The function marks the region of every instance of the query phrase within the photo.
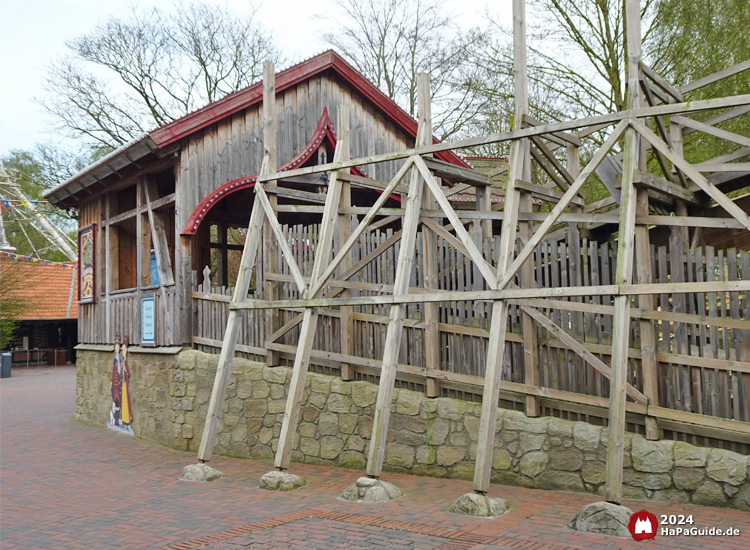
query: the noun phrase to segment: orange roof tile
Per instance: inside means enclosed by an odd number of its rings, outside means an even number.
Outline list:
[[[15,288],[10,289],[9,294],[20,298],[30,307],[23,315],[23,319],[56,319],[77,318],[78,308],[78,270],[56,264],[47,265],[21,261],[13,261],[5,267],[21,272],[21,277],[17,278],[23,283],[14,284]]]

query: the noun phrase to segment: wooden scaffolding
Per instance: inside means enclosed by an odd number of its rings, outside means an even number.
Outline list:
[[[231,300],[219,361],[198,456],[202,462],[211,459],[240,328],[239,313],[248,310],[264,310],[266,342],[270,343],[299,325],[292,375],[275,462],[277,469],[288,469],[318,320],[325,310],[337,309],[340,320],[340,352],[328,354],[341,362],[343,378],[348,363],[357,364],[351,330],[355,306],[374,305],[390,307],[366,472],[372,478],[381,476],[393,392],[407,306],[420,303],[424,366],[412,370],[427,377],[427,395],[437,395],[430,385],[440,378],[439,320],[438,303],[461,300],[486,303],[490,321],[474,482],[475,492],[489,492],[498,402],[501,390],[524,393],[526,414],[538,417],[542,398],[566,393],[542,387],[537,366],[537,326],[544,328],[589,366],[610,380],[610,399],[592,398],[588,402],[608,407],[608,451],[606,473],[606,501],[621,502],[626,411],[644,414],[647,438],[659,439],[658,419],[696,421],[697,413],[658,406],[657,322],[693,323],[712,330],[717,320],[678,308],[669,313],[656,310],[655,297],[664,294],[749,292],[750,280],[674,280],[657,284],[652,268],[649,226],[668,225],[673,251],[690,249],[687,228],[718,227],[750,229],[750,217],[703,174],[750,171],[748,164],[733,163],[744,154],[727,155],[693,166],[682,157],[682,131],[701,131],[741,145],[746,157],[750,139],[713,127],[718,123],[750,111],[750,94],[685,103],[682,94],[749,68],[748,61],[678,90],[642,62],[639,5],[636,0],[626,0],[627,42],[627,111],[553,124],[534,122],[528,115],[524,0],[513,0],[515,96],[515,125],[512,131],[439,144],[432,143],[429,76],[419,75],[418,135],[413,150],[349,159],[348,112],[342,108],[337,114],[338,142],[332,163],[277,172],[275,118],[265,109],[264,141],[266,148],[235,288]],[[548,284],[538,289],[533,254],[550,230],[569,223],[570,258],[581,258],[578,223],[618,223],[614,284]],[[510,141],[511,146],[502,212],[493,207],[488,180],[462,174],[476,192],[476,212],[456,211],[447,198],[453,192],[441,185],[441,178],[458,169],[431,158],[435,153]],[[275,189],[284,179],[311,174],[328,174],[325,206],[295,206],[296,211],[323,215],[309,276],[303,275],[277,216]],[[611,363],[607,365],[561,323],[542,311],[601,312],[611,315]],[[391,182],[376,182],[383,192],[369,209],[351,207],[350,168],[391,161],[404,161]],[[462,253],[484,281],[481,289],[438,289],[438,237]],[[248,299],[248,288],[261,241],[265,267],[275,265],[279,249],[300,298],[279,300],[278,285],[266,283],[264,299]],[[348,279],[399,241],[394,284],[380,287],[381,295],[352,297],[351,290],[368,286]],[[503,380],[503,362],[509,304],[518,305],[522,313],[524,382]],[[383,214],[401,222],[401,229],[357,263],[353,250],[372,221]],[[596,170],[612,194],[607,204],[619,203],[618,215],[596,213],[597,205],[583,205],[582,188]],[[641,390],[627,380],[632,317],[640,334]],[[608,137],[584,168],[579,167],[578,148],[583,136],[612,127]],[[687,216],[687,207],[704,193],[732,217],[716,218]],[[748,437],[750,423],[707,416],[703,425],[731,429]],[[264,64],[264,104],[272,105],[275,99],[273,64]],[[416,288],[410,281],[419,231],[422,238],[421,268],[423,284]],[[532,160],[550,175],[552,183],[544,187],[530,184]],[[665,198],[675,206],[674,215],[651,215],[648,205]],[[481,245],[492,233],[492,220],[503,220],[497,251]],[[665,175],[648,174],[645,153],[651,148]],[[739,390],[745,394],[750,364],[738,360],[732,368],[741,373]],[[301,308],[302,312],[280,327],[279,308]],[[382,209],[393,192],[402,194],[401,209]],[[744,318],[732,321],[745,335],[750,334],[747,299]],[[686,115],[716,110],[722,113],[701,123]],[[531,212],[534,199],[554,204],[548,213]],[[267,346],[267,364],[278,364],[278,346]],[[560,147],[567,148],[567,166],[563,166],[553,152]],[[608,298],[608,302],[581,303],[573,299],[584,296]],[[612,152],[615,144],[622,144],[621,163]],[[602,168],[617,164],[620,175]],[[693,384],[688,373],[679,383]],[[464,225],[473,221],[471,232]]]

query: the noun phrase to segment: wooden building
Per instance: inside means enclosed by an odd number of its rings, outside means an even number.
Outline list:
[[[131,343],[142,343],[142,298],[154,297],[156,309],[154,346],[190,346],[192,339],[193,285],[218,288],[231,286],[242,242],[227,242],[228,230],[247,227],[253,200],[253,188],[264,154],[263,88],[261,81],[128,143],[50,191],[46,197],[60,208],[77,208],[80,228],[94,226],[96,235],[96,293],[93,302],[80,304],[79,341],[83,344],[111,344],[115,331],[129,335]],[[340,106],[345,106],[350,114],[351,155],[357,157],[413,148],[418,123],[333,51],[328,51],[276,74],[276,157],[280,171],[323,163],[332,158],[336,143],[334,119]],[[285,180],[273,194],[279,205],[297,204],[322,205],[325,199],[326,177],[315,176]],[[379,195],[380,181],[390,179],[398,168],[391,162],[352,171],[352,205],[368,206]],[[469,166],[452,152],[437,154],[436,159],[466,172]],[[309,218],[292,210],[280,214],[280,222],[292,225],[309,222]],[[386,205],[398,205],[402,197],[395,193]],[[202,277],[206,265],[213,274],[210,282]],[[158,270],[158,278],[152,274],[152,253]],[[266,259],[272,258],[276,251],[267,251]]]

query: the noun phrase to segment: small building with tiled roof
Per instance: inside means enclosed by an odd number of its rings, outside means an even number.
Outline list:
[[[7,290],[7,297],[17,299],[23,306],[22,316],[19,320],[19,325],[8,347],[13,353],[13,361],[17,363],[44,364],[62,364],[75,362],[75,347],[77,341],[78,293],[77,265],[40,262],[21,259],[5,259],[8,263],[4,268],[14,270],[12,286]]]

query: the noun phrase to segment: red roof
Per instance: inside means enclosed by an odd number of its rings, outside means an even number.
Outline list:
[[[20,298],[28,307],[22,318],[26,320],[77,318],[78,308],[77,304],[78,292],[78,270],[71,268],[77,264],[69,264],[65,267],[59,264],[43,265],[45,264],[20,261],[8,261],[3,269],[12,269],[15,273],[13,277],[15,282],[8,295]]]
[[[275,74],[275,88],[277,94],[311,77],[331,69],[356,90],[368,101],[387,116],[393,123],[408,135],[416,137],[418,123],[408,114],[333,50],[329,50]],[[163,147],[210,125],[218,120],[245,109],[250,106],[262,102],[263,94],[263,85],[261,81],[229,95],[151,132],[150,137],[159,147]],[[469,168],[471,167],[455,154],[449,151],[435,153],[441,160]],[[433,137],[433,143],[439,143],[437,139]]]

